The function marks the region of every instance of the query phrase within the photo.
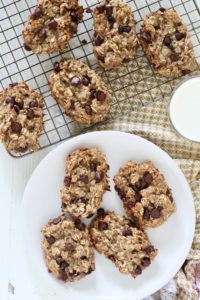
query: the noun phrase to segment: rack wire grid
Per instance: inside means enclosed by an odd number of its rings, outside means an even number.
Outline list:
[[[165,99],[170,95],[173,89],[182,78],[172,79],[163,77],[157,74],[149,63],[141,47],[138,48],[137,54],[135,59],[126,65],[116,70],[104,70],[98,66],[93,53],[92,36],[93,38],[93,22],[91,14],[85,13],[83,22],[79,25],[78,33],[69,41],[69,50],[62,54],[57,53],[44,55],[36,55],[25,51],[23,47],[22,32],[25,23],[36,4],[36,0],[0,0],[0,89],[7,87],[9,83],[25,81],[29,84],[31,88],[36,89],[43,95],[45,100],[44,115],[44,128],[39,141],[40,149],[47,147],[81,133],[92,128],[76,122],[70,119],[52,97],[48,85],[48,79],[53,67],[54,62],[58,61],[62,58],[68,56],[72,56],[85,62],[101,76],[108,86],[112,94],[112,100],[110,112],[106,122],[128,113],[156,100]],[[162,7],[169,8],[174,8],[181,17],[187,26],[190,33],[198,64],[197,73],[200,69],[200,12],[195,0],[164,0],[160,1],[150,0],[143,0],[135,1],[127,0],[132,9],[134,15],[137,22],[136,29],[138,34],[141,21],[145,15]],[[79,0],[84,8],[91,7],[92,9],[98,4],[99,0]]]

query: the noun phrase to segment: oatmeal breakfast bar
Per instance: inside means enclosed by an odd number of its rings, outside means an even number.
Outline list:
[[[66,114],[70,116],[74,120],[83,123],[90,124],[98,122],[103,120],[106,116],[109,110],[110,106],[110,94],[105,84],[99,76],[85,64],[83,62],[76,60],[72,58],[67,58],[60,61],[60,63],[55,63],[54,70],[50,76],[49,83],[52,94],[55,99],[65,110]]]
[[[44,100],[42,96],[33,90],[24,82],[20,83],[11,84],[6,88],[0,92],[0,139],[5,145],[7,151],[12,152],[17,154],[32,150],[34,151],[38,149],[38,139],[43,127],[43,111],[42,111]]]
[[[66,172],[64,180],[64,186],[61,191],[62,207],[63,211],[67,212],[77,217],[91,217],[97,210],[100,206],[103,200],[103,195],[109,188],[107,172],[109,167],[105,156],[101,151],[96,148],[84,148],[73,151],[67,158],[66,163]]]
[[[143,19],[142,26],[140,34],[140,41],[143,47],[144,51],[155,68],[161,75],[169,77],[175,77],[188,74],[196,68],[196,64],[194,51],[186,25],[182,21],[175,10],[166,10],[162,7],[161,9],[148,15]]]
[[[54,219],[50,219],[47,225],[43,226],[42,230],[43,238],[41,244],[44,253],[44,257],[48,271],[54,275],[57,278],[65,282],[71,282],[79,280],[94,271],[95,269],[94,253],[88,230],[85,225],[78,219],[73,221],[68,219],[63,215],[62,215]]]
[[[157,254],[157,252],[149,241],[147,236],[145,232],[140,229],[138,229],[132,221],[124,217],[120,216],[113,212],[109,211],[105,212],[103,209],[99,209],[97,217],[93,220],[90,226],[90,232],[93,244],[96,250],[100,253],[104,255],[114,263],[121,273],[129,274],[135,278],[136,277],[141,274],[144,269],[149,266],[154,258]]]
[[[141,228],[156,227],[164,223],[170,216],[175,210],[175,206],[170,188],[168,186],[163,176],[153,164],[151,161],[149,161],[139,164],[133,161],[129,161],[126,165],[121,168],[118,173],[114,178],[115,188],[119,195],[123,203],[124,208],[128,216],[134,220]]]
[[[77,31],[78,23],[82,20],[83,14],[83,7],[79,5],[77,0],[38,0],[37,6],[33,12],[30,16],[27,22],[23,31],[24,46],[25,50],[30,51],[37,54],[41,53],[62,52],[66,51],[68,42]]]
[[[115,0],[108,1],[104,0],[94,9],[93,15],[94,19],[94,53],[96,56],[100,65],[105,68],[117,68],[123,63],[127,62],[135,57],[136,51],[138,45],[135,28],[135,20],[131,10],[131,8],[128,4],[121,1]]]

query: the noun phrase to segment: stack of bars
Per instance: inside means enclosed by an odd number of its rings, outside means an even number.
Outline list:
[[[64,185],[61,191],[61,206],[62,212],[60,216],[50,220],[42,229],[43,237],[41,244],[44,252],[44,258],[49,272],[59,279],[65,282],[72,282],[80,279],[91,273],[95,270],[95,265],[94,248],[114,263],[121,273],[125,274],[129,274],[134,278],[141,274],[151,263],[156,256],[158,251],[150,242],[145,229],[152,227],[154,228],[164,223],[176,209],[171,190],[168,186],[163,176],[150,160],[139,164],[134,161],[130,161],[124,166],[119,171],[114,177],[115,188],[123,203],[124,209],[128,217],[119,215],[112,211],[106,211],[101,207],[104,194],[110,190],[108,175],[109,166],[105,155],[98,148],[82,148],[73,151],[66,159]],[[80,218],[84,218],[91,219],[88,229],[85,224]]]
[[[96,123],[116,117],[150,101],[162,98],[169,94],[179,78],[197,70],[198,66],[196,61],[195,54],[188,29],[181,18],[174,9],[167,9],[160,7],[158,3],[150,5],[152,12],[147,14],[142,13],[132,1],[126,3],[117,0],[103,1],[92,9],[88,6],[85,11],[88,15],[93,14],[93,23],[90,18],[83,21],[84,10],[77,0],[69,1],[64,0],[60,1],[39,0],[20,34],[23,33],[21,43],[24,55],[29,64],[27,70],[32,73],[30,81],[23,71],[24,63],[17,62],[19,72],[2,80],[2,85],[4,89],[0,94],[0,138],[10,154],[20,156],[60,141],[76,134]],[[197,37],[196,42],[192,39],[197,53],[199,49],[198,22],[194,21],[192,27]],[[41,61],[41,77],[33,76],[39,65],[35,61]],[[138,18],[138,12],[142,21],[138,27],[139,33],[137,38],[136,31],[137,27],[135,19]],[[39,88],[43,96],[28,86],[29,82]],[[9,80],[15,81],[19,77],[24,81],[17,84],[13,83],[6,87]],[[92,30],[93,47],[87,42]],[[197,13],[197,8],[193,5],[189,15]],[[78,40],[74,36],[78,29],[83,32],[78,35]],[[54,52],[64,53],[70,47],[70,52],[58,55]],[[83,28],[87,28],[91,26],[88,32],[84,32]],[[51,59],[52,64],[50,67],[47,57]],[[84,58],[85,63],[77,59]],[[95,71],[102,73],[100,77]],[[187,3],[183,5],[186,9]]]

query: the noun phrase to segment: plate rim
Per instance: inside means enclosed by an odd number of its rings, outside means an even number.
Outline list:
[[[135,297],[134,300],[140,300],[151,295],[163,287],[166,283],[172,279],[179,270],[184,262],[191,248],[195,232],[196,219],[196,215],[194,202],[194,198],[189,184],[184,174],[178,165],[175,161],[168,153],[158,146],[152,142],[138,135],[127,132],[116,130],[103,130],[99,131],[93,131],[78,135],[58,144],[57,146],[44,156],[37,166],[36,166],[28,180],[28,181],[24,190],[20,211],[20,215],[22,236],[22,242],[25,250],[28,252],[29,247],[26,243],[26,236],[24,224],[24,220],[26,201],[26,193],[28,192],[31,181],[37,171],[42,164],[50,158],[59,148],[66,147],[63,145],[70,144],[74,140],[78,140],[84,136],[108,134],[108,135],[113,134],[126,135],[152,145],[160,152],[171,160],[185,183],[185,187],[186,187],[191,196],[191,211],[193,217],[190,224],[190,241],[188,241],[187,246],[181,258],[179,258],[179,264],[177,264],[176,271],[174,269],[170,272],[168,276],[169,278],[164,280],[160,280],[159,285],[155,290],[154,286],[148,289],[148,295],[147,293],[138,298]],[[107,297],[95,295],[95,299],[102,300],[110,299],[114,300],[130,300],[126,297],[130,297],[128,296]],[[58,285],[60,286],[59,292],[60,291],[67,293],[66,286],[59,284],[57,281],[55,285],[57,288],[53,287],[53,289],[58,290]],[[53,278],[56,282],[56,279],[51,276],[44,276],[43,272],[40,272],[44,279],[46,277],[46,282],[51,283]],[[90,296],[83,295],[81,298],[85,300],[85,299],[90,300]],[[31,263],[36,262],[36,258],[31,257]],[[75,300],[77,299],[77,296],[73,296]],[[33,267],[39,271],[39,268]]]

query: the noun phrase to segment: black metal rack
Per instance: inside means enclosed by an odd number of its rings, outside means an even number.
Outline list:
[[[141,47],[138,49],[136,58],[131,62],[117,70],[104,70],[98,66],[93,53],[92,39],[93,33],[93,23],[91,14],[85,13],[83,22],[79,26],[78,34],[73,37],[69,44],[69,50],[62,54],[57,53],[44,55],[36,55],[24,50],[21,33],[28,16],[35,7],[36,1],[30,0],[0,0],[0,90],[8,86],[9,83],[25,81],[29,84],[31,88],[36,89],[45,97],[44,118],[44,129],[40,138],[40,148],[42,149],[49,146],[81,133],[91,128],[73,121],[65,115],[64,111],[51,96],[48,85],[48,80],[50,72],[52,71],[54,62],[66,56],[72,56],[85,62],[98,73],[106,83],[111,91],[113,98],[110,113],[107,120],[108,121],[154,101],[163,99],[170,95],[173,89],[182,78],[175,79],[171,79],[159,76],[153,69],[143,52]],[[194,47],[198,64],[200,64],[200,12],[196,3],[194,0],[164,0],[160,1],[148,0],[133,1],[129,0],[128,2],[132,8],[137,24],[136,28],[139,33],[141,20],[144,16],[152,11],[156,11],[159,7],[174,8],[182,18],[188,27]],[[93,8],[100,2],[96,0],[80,0],[83,6]],[[195,72],[199,72],[200,68]]]

